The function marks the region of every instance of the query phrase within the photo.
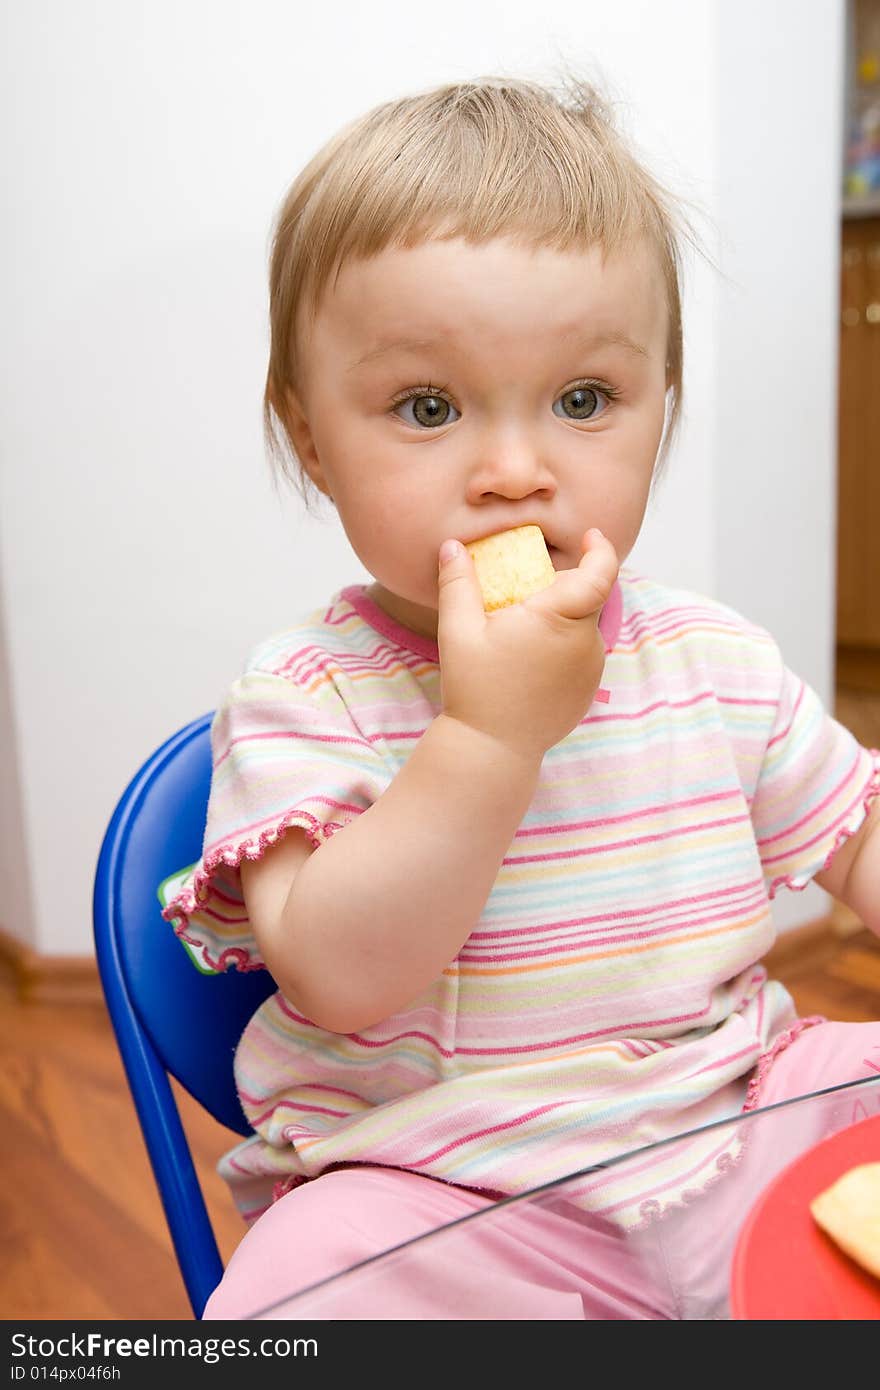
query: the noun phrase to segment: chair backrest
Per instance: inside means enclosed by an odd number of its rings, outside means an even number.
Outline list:
[[[252,1133],[237,1100],[233,1076],[234,1049],[249,1018],[276,985],[267,971],[200,974],[162,915],[156,888],[166,877],[197,860],[201,851],[211,773],[210,713],[179,730],[144,763],[121,797],[107,829],[98,862],[93,899],[96,954],[107,1004],[186,1287],[197,1317],[223,1270],[168,1076],[173,1075],[218,1121],[241,1135]]]

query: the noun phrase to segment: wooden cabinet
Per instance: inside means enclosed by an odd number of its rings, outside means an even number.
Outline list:
[[[837,600],[837,684],[880,692],[880,214],[844,220],[841,266],[839,401]]]

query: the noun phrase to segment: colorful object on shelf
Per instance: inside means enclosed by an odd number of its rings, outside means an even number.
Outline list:
[[[872,50],[861,54],[857,67],[857,77],[853,114],[848,137],[844,183],[845,195],[852,197],[866,196],[880,190],[880,55]]]

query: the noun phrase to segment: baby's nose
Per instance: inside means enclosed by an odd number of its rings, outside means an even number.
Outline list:
[[[484,440],[471,472],[468,491],[468,500],[476,502],[493,495],[515,500],[534,495],[549,496],[555,492],[556,486],[553,470],[529,438],[507,436],[494,442]]]

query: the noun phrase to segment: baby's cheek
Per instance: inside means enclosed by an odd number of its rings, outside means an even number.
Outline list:
[[[650,474],[646,481],[634,486],[608,506],[605,525],[600,519],[593,523],[599,527],[614,546],[621,564],[633,547],[638,536],[644,519],[649,494]]]
[[[439,542],[435,546],[433,537],[412,536],[404,527],[377,524],[363,529],[355,548],[364,566],[381,583],[393,592],[412,601],[430,606],[436,606]]]
[[[418,509],[407,506],[404,499],[389,499],[373,512],[365,540],[375,561],[412,582],[432,584],[436,579],[439,546],[445,535],[437,536],[436,517],[432,513],[430,501],[423,502]]]

